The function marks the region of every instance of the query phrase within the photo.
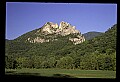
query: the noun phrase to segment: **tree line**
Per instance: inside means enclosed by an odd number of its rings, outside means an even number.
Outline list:
[[[7,56],[5,56],[5,67],[9,69],[14,69],[29,68],[37,68],[35,69],[44,68],[56,68],[71,69],[75,69],[90,70],[116,70],[116,53],[113,53],[109,55],[107,54],[99,54],[93,53],[90,55],[88,55],[72,57],[71,55],[64,56],[59,58],[57,56],[53,56],[49,57],[41,56],[34,55],[30,57],[15,57],[11,55]]]

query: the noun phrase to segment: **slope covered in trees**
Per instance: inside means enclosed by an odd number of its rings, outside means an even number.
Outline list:
[[[41,43],[29,43],[24,41],[24,37],[29,37],[33,35],[34,31],[38,31],[36,30],[35,30],[31,32],[24,36],[18,38],[14,40],[10,40],[6,41],[5,63],[5,67],[8,68],[58,68],[73,69],[98,70],[116,70],[116,46],[117,28],[117,24],[110,28],[104,33],[100,36],[98,36],[92,39],[86,41],[82,43],[77,45],[73,45],[72,42],[67,39],[68,38],[71,36],[71,37],[75,37],[77,36],[72,34],[65,36],[57,36],[57,39],[59,40],[49,42]]]

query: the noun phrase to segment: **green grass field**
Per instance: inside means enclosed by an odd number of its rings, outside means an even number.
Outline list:
[[[57,77],[60,78],[58,77],[65,78],[116,78],[116,71],[109,71],[95,70],[87,70],[73,69],[75,70],[71,69],[29,69],[25,68],[27,69],[5,69],[5,75],[26,75],[27,76],[28,75],[37,76],[52,77]]]

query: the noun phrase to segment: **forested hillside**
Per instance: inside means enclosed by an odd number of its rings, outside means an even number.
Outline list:
[[[99,36],[103,34],[102,32],[98,32],[92,31],[90,32],[84,33],[83,35],[87,41],[88,40],[89,40],[97,36]]]
[[[38,30],[37,29],[33,31],[32,31],[24,36],[18,38],[14,40],[6,40],[6,44],[5,59],[5,68],[28,68],[57,68],[74,69],[93,70],[116,70],[116,46],[117,28],[117,24],[116,24],[110,28],[104,33],[100,36],[98,36],[89,40],[87,40],[80,44],[75,45],[70,41],[67,39],[70,37],[76,37],[77,35],[72,34],[64,36],[58,35],[56,36],[57,38],[58,39],[53,41],[41,43],[30,43],[25,41],[25,37],[29,38],[27,37],[33,36],[33,33]],[[51,35],[49,36],[53,36],[55,35]]]

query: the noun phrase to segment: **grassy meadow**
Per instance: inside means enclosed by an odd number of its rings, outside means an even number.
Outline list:
[[[34,76],[49,77],[54,77],[57,78],[55,77],[60,78],[116,78],[116,71],[107,71],[103,70],[105,71],[101,70],[87,70],[73,69],[75,70],[71,69],[31,69],[26,68],[22,69],[5,69],[5,75],[17,75],[22,76],[22,75],[26,76],[30,75],[28,76]]]

